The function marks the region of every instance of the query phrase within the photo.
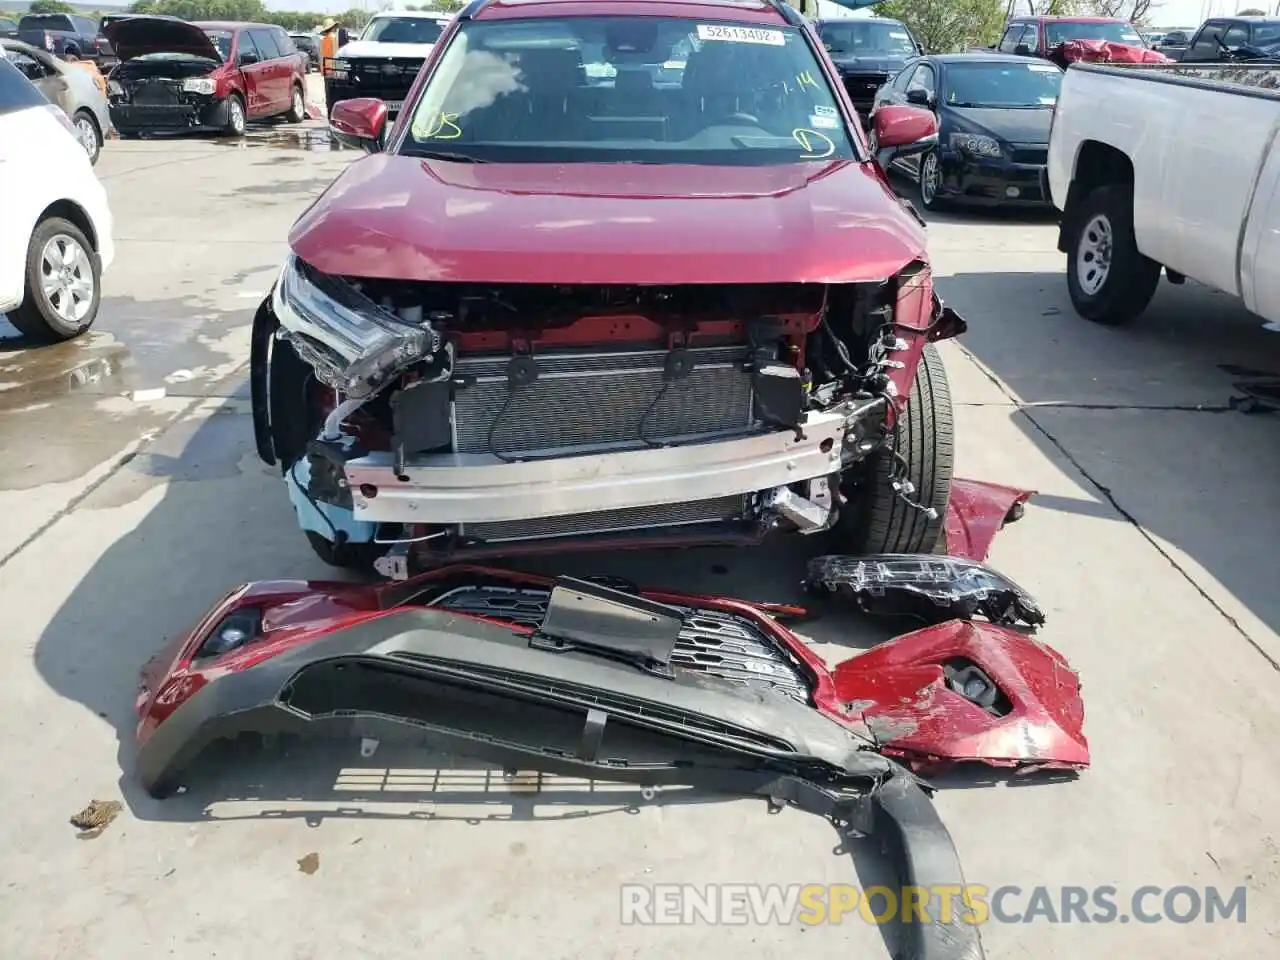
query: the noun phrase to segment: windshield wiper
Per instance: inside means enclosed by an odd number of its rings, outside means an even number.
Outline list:
[[[449,151],[414,151],[411,155],[418,158],[440,160],[464,163],[485,163],[492,162],[472,155]]]

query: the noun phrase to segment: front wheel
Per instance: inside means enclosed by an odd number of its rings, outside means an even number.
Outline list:
[[[27,251],[24,301],[8,316],[18,330],[32,339],[66,341],[86,332],[95,321],[100,299],[100,266],[91,244],[77,225],[60,218],[49,218],[39,223],[33,233]]]
[[[936,211],[942,206],[938,196],[942,181],[940,161],[936,150],[930,150],[920,157],[918,171],[917,195],[921,208],[928,211]]]
[[[1067,278],[1069,294],[1074,308],[1080,316],[1099,324],[1115,326],[1129,322],[1145,310],[1158,287],[1161,265],[1138,251],[1134,232],[1132,190],[1127,186],[1112,184],[1095,188],[1068,212],[1072,226],[1068,248]]]
[[[92,115],[86,110],[76,112],[73,123],[77,138],[85,150],[92,164],[96,164],[99,157],[102,144],[102,139],[96,122]]]
[[[294,86],[292,96],[290,109],[286,116],[286,120],[291,123],[302,123],[306,118],[306,110],[305,101],[302,89],[298,86]]]
[[[841,491],[849,502],[840,515],[836,535],[844,548],[860,554],[887,553],[933,553],[942,541],[952,479],[954,455],[954,418],[950,389],[943,362],[935,344],[925,344],[905,411],[896,419],[892,433],[892,448],[859,466],[855,475],[846,477]],[[911,499],[937,513],[935,519],[903,500],[890,486],[894,476],[901,476],[915,487]]]
[[[223,133],[229,136],[236,137],[245,136],[247,122],[244,103],[237,94],[232,94],[227,100],[227,118]]]

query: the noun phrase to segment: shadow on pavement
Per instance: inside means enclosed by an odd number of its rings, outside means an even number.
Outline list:
[[[1094,483],[1095,501],[1037,496],[1032,506],[1127,519],[1200,566],[1272,631],[1280,629],[1280,604],[1270,563],[1280,529],[1275,510],[1275,479],[1280,473],[1280,414],[1243,415],[1227,408],[1234,378],[1220,367],[1232,364],[1280,372],[1280,339],[1230,297],[1194,284],[1175,286],[1164,281],[1148,311],[1129,325],[1117,328],[1094,325],[1073,313],[1061,273],[991,272],[940,277],[939,294],[971,322],[959,345],[1010,388],[1021,408],[1012,416],[1048,458],[1069,462]]]

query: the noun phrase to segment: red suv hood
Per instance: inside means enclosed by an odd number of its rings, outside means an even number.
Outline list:
[[[684,284],[689,283],[852,282],[884,279],[925,252],[925,231],[868,164],[849,162],[761,167],[617,164],[471,164],[377,154],[351,165],[296,223],[289,238],[296,255],[328,274],[407,280],[506,283]]]

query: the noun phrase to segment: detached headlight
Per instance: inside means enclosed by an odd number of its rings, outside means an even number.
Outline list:
[[[334,79],[343,80],[348,79],[350,66],[348,61],[341,59],[331,59],[327,61],[325,74]]]
[[[950,141],[952,148],[978,157],[1001,157],[1001,150],[999,142],[993,138],[986,136],[964,133],[955,133],[951,135]]]
[[[273,306],[285,335],[300,355],[315,368],[317,378],[351,398],[362,399],[379,391],[393,375],[415,361],[432,359],[441,347],[441,337],[428,323],[414,324],[399,317],[370,300],[341,279],[325,276],[309,269],[295,256],[289,255],[273,294]]]
[[[207,78],[191,78],[183,81],[182,86],[183,92],[207,95],[214,95],[216,87],[215,81]]]

